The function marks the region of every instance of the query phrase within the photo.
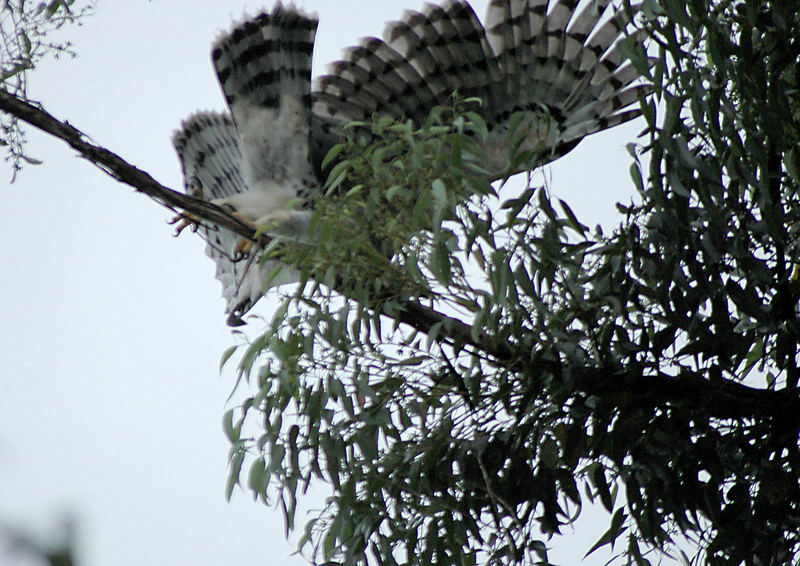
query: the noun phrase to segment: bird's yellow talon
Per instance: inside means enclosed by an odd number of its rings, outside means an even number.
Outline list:
[[[235,248],[235,253],[237,258],[245,257],[249,255],[252,250],[253,242],[247,239],[242,238],[237,244]]]

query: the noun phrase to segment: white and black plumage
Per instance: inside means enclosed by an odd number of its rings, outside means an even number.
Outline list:
[[[524,149],[541,150],[540,165],[568,152],[585,136],[630,120],[639,114],[637,103],[642,87],[635,84],[639,75],[618,49],[629,19],[609,5],[611,0],[595,0],[579,10],[577,0],[491,0],[483,26],[467,2],[449,0],[442,5],[427,5],[423,12],[406,12],[400,21],[389,23],[382,39],[368,38],[352,49],[312,86],[311,60],[318,19],[280,3],[272,11],[244,21],[215,43],[211,56],[231,114],[201,112],[190,117],[173,139],[181,161],[187,192],[228,207],[258,226],[269,225],[277,236],[303,238],[310,213],[304,205],[323,183],[321,162],[331,147],[340,141],[338,126],[353,120],[369,120],[376,116],[404,117],[420,123],[435,105],[446,104],[453,93],[482,99],[481,112],[490,129],[490,162],[486,166],[498,179],[508,172],[507,129],[509,116],[518,111],[530,111],[531,128]],[[208,253],[215,260],[231,324],[241,324],[241,317],[264,293],[265,282],[276,265],[234,260],[238,237],[225,229],[204,229],[209,242]],[[547,124],[537,128],[543,109],[550,115]],[[285,270],[274,284],[293,278]]]

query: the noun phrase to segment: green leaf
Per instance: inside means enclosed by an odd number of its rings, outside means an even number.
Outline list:
[[[446,286],[450,284],[451,278],[451,274],[450,251],[445,242],[437,241],[434,246],[430,268],[437,280],[442,284]]]
[[[232,456],[230,464],[230,468],[225,494],[227,501],[230,501],[234,489],[239,483],[239,479],[245,455],[244,451],[240,449],[237,449]]]
[[[253,492],[254,500],[260,498],[267,504],[267,493],[266,493],[270,477],[270,473],[267,469],[263,458],[259,458],[251,463],[248,481],[248,487]]]
[[[238,345],[234,345],[225,350],[225,351],[221,357],[219,365],[219,371],[221,372],[227,362],[233,355],[237,350],[239,346]]]
[[[564,213],[565,213],[568,225],[574,229],[578,234],[583,235],[589,230],[586,226],[580,223],[575,215],[572,210],[564,200],[559,199],[559,203]]]
[[[348,176],[351,166],[351,164],[348,160],[338,162],[334,165],[329,174],[325,186],[326,194],[333,194],[340,184],[341,185]]]
[[[600,497],[603,505],[609,512],[612,512],[614,507],[614,500],[612,496],[611,491],[607,482],[605,474],[605,469],[602,464],[595,462],[591,467],[590,478]]]
[[[234,409],[230,409],[224,413],[223,418],[223,430],[227,438],[231,443],[235,443],[239,441],[238,428],[234,426],[233,420],[234,416]]]
[[[283,462],[286,451],[283,445],[277,444],[271,448],[270,452],[270,456],[269,469],[271,473],[276,474],[280,473],[282,469]]]
[[[447,190],[443,181],[439,178],[434,179],[431,185],[432,191],[438,205],[442,207],[446,206],[448,202]]]
[[[584,556],[584,559],[603,546],[610,545],[612,549],[618,537],[626,531],[628,527],[623,526],[626,516],[624,509],[620,508],[614,514],[612,518],[610,527],[602,536],[591,548]]]
[[[340,143],[333,146],[328,152],[322,162],[321,166],[322,170],[327,169],[330,164],[338,158],[347,148],[347,144],[343,143]]]

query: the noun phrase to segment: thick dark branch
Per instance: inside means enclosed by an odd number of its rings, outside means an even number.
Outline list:
[[[793,390],[774,391],[754,388],[730,380],[710,381],[699,375],[680,376],[658,375],[646,375],[638,370],[619,372],[594,368],[574,368],[574,380],[571,385],[574,391],[594,396],[616,405],[661,406],[677,404],[709,417],[720,418],[755,418],[774,417],[786,425],[800,425],[800,396]],[[498,342],[483,332],[474,337],[470,325],[409,301],[402,310],[387,314],[427,334],[434,325],[441,324],[442,332],[454,345],[468,345],[490,356],[501,366],[520,372],[527,372],[529,367],[528,355],[510,342]],[[538,367],[533,373],[540,374],[542,368]],[[560,374],[559,369],[553,368],[553,374]]]
[[[473,336],[472,327],[464,322],[441,313],[433,309],[408,300],[400,309],[392,310],[383,309],[385,314],[429,335],[434,325],[441,325],[441,334],[449,339],[450,343],[458,349],[462,346],[470,346],[488,355],[504,366],[514,363],[515,357],[515,349],[512,345],[505,343],[498,344],[483,332],[479,332],[477,336]]]
[[[676,377],[665,375],[622,374],[593,369],[584,372],[575,382],[575,389],[587,394],[594,395],[616,406],[628,405],[649,406],[666,406],[674,403],[708,417],[740,419],[773,417],[785,424],[800,425],[800,397],[792,390],[773,391],[755,388],[729,380],[710,381],[701,375],[693,375]]]
[[[161,204],[173,210],[179,209],[212,223],[225,227],[245,238],[253,239],[255,231],[252,227],[233,216],[214,204],[168,188],[160,184],[148,174],[125,161],[113,152],[89,142],[86,135],[65,121],[61,122],[39,107],[17,97],[0,88],[0,109],[41,130],[65,142],[74,149],[83,157],[115,179],[149,196]]]

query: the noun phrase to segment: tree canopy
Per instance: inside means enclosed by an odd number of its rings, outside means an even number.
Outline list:
[[[798,344],[800,284],[797,187],[800,182],[800,15],[787,3],[760,0],[683,2],[646,0],[636,19],[640,34],[630,37],[627,52],[653,90],[641,103],[647,130],[639,144],[631,144],[634,202],[619,206],[620,224],[612,230],[589,229],[566,203],[531,181],[522,193],[511,195],[484,182],[481,152],[474,143],[487,129],[473,100],[438,109],[424,125],[382,122],[354,125],[353,135],[334,150],[327,195],[318,201],[311,242],[292,246],[270,243],[265,250],[300,268],[304,281],[252,343],[226,352],[222,360],[238,359],[240,377],[254,385],[254,395],[226,416],[226,432],[232,444],[229,492],[240,482],[266,503],[280,503],[288,529],[295,529],[298,500],[311,481],[329,482],[334,494],[303,530],[302,547],[319,564],[547,564],[547,547],[593,501],[609,510],[608,530],[594,546],[615,545],[621,564],[657,564],[664,554],[698,564],[793,564],[800,553]],[[265,239],[216,208],[174,193],[17,96],[6,81],[0,108],[61,138],[108,173],[170,206],[179,207],[261,242]],[[535,162],[536,157],[517,152],[518,163]],[[513,145],[521,132],[508,132]]]
[[[289,528],[294,526],[297,497],[316,478],[330,483],[335,491],[326,508],[306,526],[303,540],[321,563],[429,564],[547,563],[547,540],[573,521],[587,502],[599,501],[609,512],[608,530],[595,547],[616,543],[624,563],[651,564],[665,554],[704,564],[790,564],[800,552],[800,484],[798,480],[798,237],[798,67],[800,15],[780,2],[645,2],[639,20],[646,44],[630,39],[629,56],[652,85],[652,95],[641,102],[648,129],[642,143],[631,147],[635,202],[619,206],[620,225],[609,234],[585,227],[565,202],[552,199],[543,185],[508,198],[481,182],[481,156],[470,143],[487,129],[476,112],[440,111],[420,128],[405,123],[373,125],[378,141],[368,145],[357,135],[341,146],[328,188],[347,187],[345,195],[320,205],[313,244],[287,254],[308,278],[242,356],[240,374],[256,383],[259,392],[228,416],[232,487],[246,468],[246,484],[265,501],[279,500]],[[249,423],[261,423],[261,433],[252,438]]]

